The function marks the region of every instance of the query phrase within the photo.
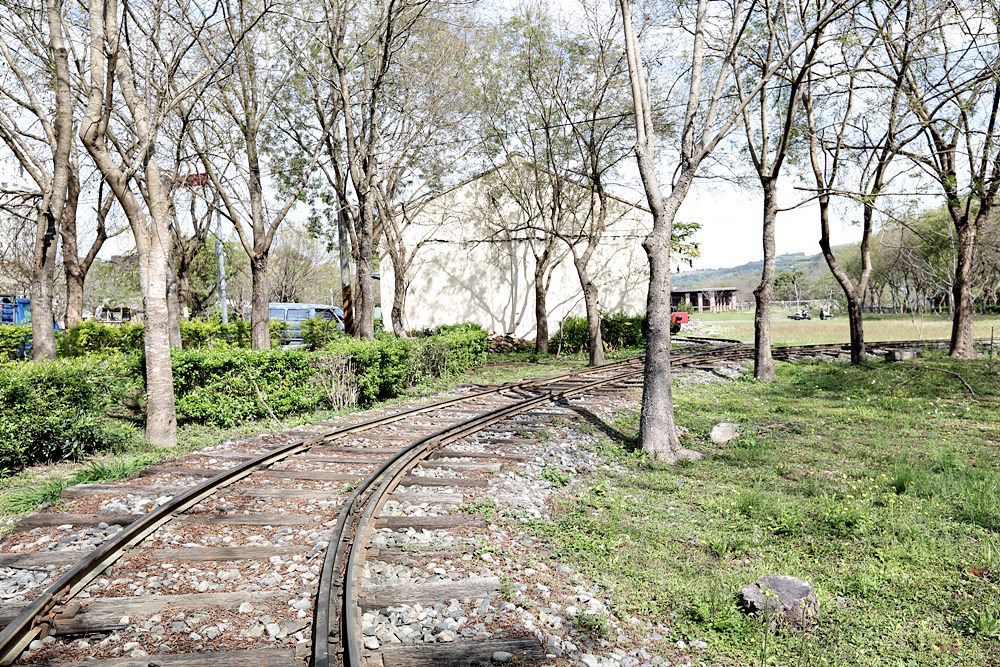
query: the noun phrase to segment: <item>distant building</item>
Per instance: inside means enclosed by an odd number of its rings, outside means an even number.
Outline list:
[[[671,290],[671,302],[673,306],[678,306],[689,302],[693,307],[694,312],[708,312],[731,311],[737,309],[736,298],[737,288],[701,288],[697,289]]]
[[[414,254],[409,268],[404,327],[412,330],[471,320],[493,332],[531,339],[535,334],[535,255],[545,235],[535,232],[516,207],[497,205],[498,178],[514,178],[509,173],[497,175],[498,170],[529,169],[508,164],[477,176],[427,201],[418,212],[408,214],[400,231],[407,251]],[[641,242],[651,229],[651,215],[644,207],[613,196],[609,225],[588,265],[599,290],[599,306],[602,312],[635,314],[644,313],[648,282],[648,262]],[[581,285],[565,242],[557,240],[546,302],[550,335],[555,335],[563,318],[585,314]],[[390,329],[395,285],[393,265],[385,249],[380,259],[380,297],[386,329]],[[585,203],[566,217],[579,220],[589,204]],[[577,201],[590,202],[572,192]]]

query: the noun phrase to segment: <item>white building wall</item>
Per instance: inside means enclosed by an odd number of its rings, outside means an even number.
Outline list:
[[[409,330],[467,321],[476,322],[491,332],[531,339],[534,335],[534,258],[524,232],[515,234],[515,241],[493,221],[484,220],[478,202],[481,193],[476,180],[439,197],[416,218],[404,232],[408,248],[419,247],[411,270],[404,324]],[[648,211],[618,201],[620,218],[610,225],[589,264],[599,291],[599,301],[602,312],[644,313],[649,270],[641,242],[652,223]],[[559,242],[558,252],[564,255],[554,271],[547,299],[549,330],[553,336],[566,315],[585,315],[581,286],[566,244]],[[394,287],[393,268],[388,254],[381,256],[381,300],[383,316],[389,330]]]

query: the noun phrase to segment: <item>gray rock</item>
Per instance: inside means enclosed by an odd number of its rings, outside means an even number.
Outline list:
[[[732,423],[727,423],[723,422],[715,425],[710,432],[710,439],[717,444],[725,444],[736,438],[740,435],[740,429],[738,424]]]
[[[912,360],[916,359],[918,355],[917,350],[912,348],[900,348],[896,349],[889,349],[886,355],[886,361],[894,362]]]
[[[767,576],[759,578],[756,583],[743,587],[741,594],[745,608],[752,613],[764,613],[769,619],[773,630],[780,624],[801,629],[811,624],[818,613],[819,605],[815,590],[811,584],[801,579],[787,576]]]
[[[513,659],[513,654],[505,651],[497,651],[492,654],[491,658],[491,662],[495,664],[505,664],[509,662]]]

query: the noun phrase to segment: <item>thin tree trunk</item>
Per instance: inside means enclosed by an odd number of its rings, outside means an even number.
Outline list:
[[[174,348],[180,348],[182,345],[180,329],[180,307],[179,288],[175,270],[172,265],[168,265],[167,274],[167,303],[169,322],[169,336],[170,346]]]
[[[83,313],[85,276],[76,269],[78,265],[70,266],[65,266],[66,302],[64,317],[64,324],[67,329],[80,324],[83,320]]]
[[[850,339],[850,346],[851,364],[858,365],[865,362],[867,358],[865,350],[863,325],[863,298],[859,298],[855,293],[851,292],[845,293],[847,301],[847,308],[849,321]]]
[[[755,298],[755,355],[754,374],[758,380],[773,380],[775,376],[774,362],[772,357],[770,324],[775,274],[776,251],[775,246],[775,229],[777,210],[777,180],[773,178],[762,178],[764,198],[763,219],[763,231],[762,236],[764,257],[761,281],[753,293]]]
[[[598,288],[590,278],[585,261],[574,261],[583,291],[588,325],[589,366],[598,366],[604,364],[606,359],[600,325],[600,316],[598,298]]]
[[[952,358],[970,359],[975,357],[973,332],[974,304],[972,292],[972,276],[977,226],[967,223],[957,227],[957,258],[955,275],[951,295],[951,303],[953,307],[953,320],[949,353]]]
[[[358,288],[355,297],[357,306],[355,324],[357,338],[374,339],[374,294],[372,274],[372,254],[374,249],[373,218],[372,203],[366,199],[363,208],[361,224],[357,234],[358,244],[356,262],[356,283]]]
[[[93,258],[102,246],[106,236],[102,218],[98,223],[98,233],[87,259],[82,261],[78,254],[78,244],[76,222],[80,190],[78,174],[78,164],[74,150],[70,166],[70,170],[66,204],[62,212],[60,230],[62,246],[66,293],[66,300],[63,318],[65,327],[70,328],[82,322],[83,316],[85,279]]]
[[[32,327],[32,360],[37,361],[56,358],[55,336],[53,322],[53,301],[54,265],[56,261],[57,235],[56,223],[47,198],[38,214],[38,219],[32,276],[30,288]],[[54,193],[50,196],[62,197],[65,193]]]
[[[251,349],[269,349],[271,345],[269,330],[269,284],[267,278],[268,255],[264,254],[259,254],[250,258],[252,286],[251,305]]]
[[[394,334],[399,338],[406,338],[407,334],[404,319],[406,300],[407,284],[405,272],[405,267],[401,266],[402,262],[394,263],[394,285],[393,302],[391,312],[391,317]]]
[[[548,353],[549,334],[547,304],[547,287],[545,277],[546,266],[540,262],[536,260],[536,267],[534,273],[534,291],[535,301],[534,305],[536,330],[535,343],[535,353],[541,355]]]

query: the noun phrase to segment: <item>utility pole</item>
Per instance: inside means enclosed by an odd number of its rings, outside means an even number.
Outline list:
[[[349,244],[349,238],[343,210],[338,210],[338,238],[341,282],[342,288],[342,306],[345,322],[345,334],[354,335],[354,322],[353,303],[351,291],[351,258]]]
[[[215,249],[217,261],[217,282],[221,308],[221,321],[223,325],[228,325],[228,302],[226,281],[225,274],[225,267],[224,246],[222,238],[222,228],[221,211],[218,205],[218,193],[215,193],[214,202],[216,221],[216,240]]]

